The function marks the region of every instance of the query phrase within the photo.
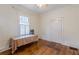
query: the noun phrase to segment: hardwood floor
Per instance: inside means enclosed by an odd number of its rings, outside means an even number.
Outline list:
[[[47,40],[38,40],[40,41],[36,42],[23,46],[18,48],[18,50],[15,50],[17,51],[13,54],[16,55],[79,55],[79,50],[75,48],[66,46],[63,45],[58,43],[46,41]]]

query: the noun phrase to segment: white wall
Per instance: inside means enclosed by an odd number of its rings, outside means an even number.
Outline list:
[[[35,30],[35,34],[39,34],[38,32],[39,30],[38,29],[39,23],[38,25],[39,19],[39,14],[36,14],[20,6],[16,5],[0,5],[0,50],[4,50],[9,48],[9,39],[12,37],[20,35],[19,34],[19,16],[20,16],[24,15],[29,17],[30,23],[30,24],[31,27],[29,27]]]
[[[57,10],[53,10],[44,14],[41,15],[41,24],[40,22],[41,26],[40,28],[41,28],[40,32],[42,32],[40,34],[41,38],[42,38],[46,40],[53,41],[64,44],[65,45],[71,46],[74,47],[79,48],[79,5],[68,5],[70,6],[66,6],[56,9]]]

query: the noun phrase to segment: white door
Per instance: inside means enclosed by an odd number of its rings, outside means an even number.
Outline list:
[[[50,39],[53,41],[57,42],[61,42],[63,39],[62,38],[63,26],[63,20],[62,22],[63,18],[61,17],[57,17],[59,18],[56,18],[51,21],[50,28]]]

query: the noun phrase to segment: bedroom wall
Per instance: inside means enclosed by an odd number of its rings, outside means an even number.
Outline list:
[[[45,13],[41,15],[41,22],[40,25],[41,23],[40,37],[44,39],[49,41],[53,41],[64,44],[65,45],[74,47],[79,48],[79,5],[69,5],[59,8],[56,9],[49,12]]]
[[[39,29],[38,31],[39,23],[38,25],[39,19],[39,14],[34,13],[30,11],[29,10],[17,5],[0,5],[0,51],[5,50],[9,48],[9,40],[10,38],[15,36],[19,36],[19,16],[22,16],[23,15],[28,17],[29,19],[30,24],[30,28],[35,30],[35,34],[40,34],[38,33]],[[36,26],[36,24],[37,24],[37,25]]]

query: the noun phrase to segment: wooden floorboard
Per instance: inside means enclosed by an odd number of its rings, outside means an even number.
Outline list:
[[[13,55],[79,55],[79,49],[72,47],[66,46],[59,43],[46,41],[47,40],[39,40],[38,42],[34,42],[23,46],[19,47],[18,48]],[[3,52],[0,53],[0,55],[11,55],[11,49],[10,49],[8,50],[7,50]]]
[[[18,49],[14,54],[15,55],[79,55],[79,50],[78,49],[74,49],[70,47],[63,45],[59,43],[51,42],[44,40],[40,40],[37,42],[35,42],[31,44],[20,47]]]

